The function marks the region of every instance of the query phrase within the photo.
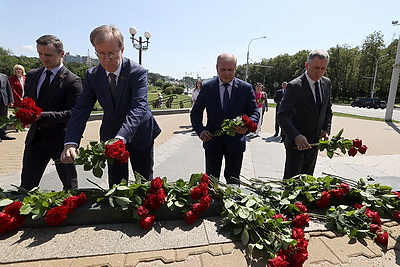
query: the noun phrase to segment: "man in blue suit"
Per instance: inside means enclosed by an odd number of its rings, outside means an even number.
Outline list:
[[[76,156],[78,146],[94,104],[98,100],[103,109],[104,113],[100,130],[100,138],[103,142],[113,138],[124,140],[127,149],[130,153],[130,159],[133,171],[138,173],[148,180],[153,179],[153,153],[154,139],[160,134],[161,130],[151,113],[147,100],[147,72],[142,66],[122,56],[124,50],[123,37],[119,29],[113,26],[103,25],[93,30],[90,35],[90,40],[100,61],[99,65],[88,70],[84,82],[84,90],[74,109],[69,123],[65,140],[64,150],[61,155],[61,161],[65,163],[73,162]],[[123,164],[116,161],[108,165],[109,186],[120,183],[122,179],[128,179],[128,164]]]
[[[260,115],[258,111],[253,90],[251,85],[235,77],[237,60],[235,56],[231,54],[222,54],[218,56],[216,66],[218,77],[204,84],[190,113],[192,126],[199,137],[203,142],[203,146],[205,150],[206,173],[215,177],[219,178],[221,170],[223,156],[225,159],[225,167],[224,176],[228,184],[237,183],[231,177],[239,178],[243,159],[243,152],[245,151],[246,139],[245,135],[249,130],[245,127],[235,126],[235,136],[224,135],[220,136],[213,136],[216,130],[221,129],[221,125],[224,119],[233,119],[246,113],[253,122],[258,123]],[[207,124],[203,126],[203,112],[205,108],[207,115]]]

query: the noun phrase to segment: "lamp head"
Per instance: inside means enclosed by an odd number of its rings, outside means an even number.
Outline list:
[[[131,27],[130,29],[129,27],[129,31],[132,36],[133,36],[137,33],[137,29],[135,27]]]
[[[145,34],[144,35],[146,39],[150,39],[151,37],[151,33],[147,31],[143,33]]]

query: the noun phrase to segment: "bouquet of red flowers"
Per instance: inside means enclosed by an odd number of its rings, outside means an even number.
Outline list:
[[[224,134],[230,135],[231,136],[235,136],[235,132],[234,127],[237,126],[246,127],[251,132],[255,132],[257,129],[257,124],[255,123],[245,114],[246,115],[235,117],[237,118],[231,119],[227,119],[223,120],[221,127],[221,129],[217,130],[214,134],[214,136],[220,136]]]
[[[18,131],[23,131],[26,126],[31,124],[35,122],[36,120],[40,115],[42,111],[41,107],[36,106],[35,101],[31,98],[24,98],[21,103],[21,107],[16,108],[13,116],[12,114],[9,118],[5,117],[0,117],[0,129],[5,127],[9,125],[14,125],[15,129]]]
[[[122,140],[118,139],[111,139],[105,142],[91,141],[85,150],[82,146],[79,150],[79,155],[74,162],[78,165],[84,165],[84,170],[88,171],[92,170],[93,175],[99,178],[101,178],[103,174],[103,170],[108,159],[110,163],[113,163],[116,158],[120,163],[124,164],[128,162],[130,154],[126,149],[126,147]]]

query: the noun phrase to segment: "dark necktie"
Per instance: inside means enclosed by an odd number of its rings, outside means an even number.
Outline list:
[[[224,113],[227,113],[229,102],[229,95],[228,88],[229,84],[228,83],[224,83],[223,85],[225,88],[224,94],[223,97],[223,109]]]
[[[109,73],[108,75],[110,79],[110,87],[112,95],[113,101],[113,102],[115,101],[116,89],[116,75],[113,73]]]
[[[46,76],[40,88],[39,95],[38,99],[42,101],[45,94],[49,87],[50,83],[50,77],[52,73],[50,70],[46,70]]]
[[[315,87],[315,93],[316,103],[317,111],[320,112],[321,106],[321,97],[319,87],[319,83],[318,81],[314,83]]]

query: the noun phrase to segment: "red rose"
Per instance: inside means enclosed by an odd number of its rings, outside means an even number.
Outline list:
[[[255,132],[257,129],[257,125],[258,124],[254,123],[246,114],[242,116],[242,120],[246,128],[251,132]]]
[[[121,164],[125,164],[128,163],[130,155],[129,151],[125,151],[127,150],[123,151],[119,154],[117,158],[118,160]]]
[[[155,215],[151,214],[148,215],[148,216],[144,218],[139,221],[139,225],[145,229],[146,230],[150,229],[153,225],[155,221]]]
[[[193,188],[192,188],[190,192],[191,197],[193,200],[197,200],[201,198],[203,194],[203,191],[201,187],[197,186]]]
[[[151,180],[151,187],[152,189],[156,189],[157,190],[162,188],[163,184],[163,182],[161,178],[159,177],[154,178],[156,179]]]
[[[360,139],[354,139],[353,142],[353,146],[357,148],[360,148],[362,145],[362,140]]]
[[[203,196],[200,201],[200,202],[203,206],[203,208],[204,210],[208,208],[209,208],[209,207],[211,203],[211,198],[208,194],[204,196]]]
[[[204,210],[204,208],[203,204],[199,203],[196,203],[192,205],[191,210],[192,211],[194,212],[192,213],[199,214]]]
[[[334,189],[336,190],[332,190],[331,189],[330,194],[333,195],[335,199],[341,199],[343,196],[344,195],[344,191],[341,189]]]
[[[72,196],[65,199],[64,200],[62,204],[64,206],[68,209],[68,213],[70,213],[78,207],[80,202],[79,201],[79,197],[77,196]]]
[[[200,187],[202,192],[203,196],[207,194],[208,194],[209,190],[208,188],[208,184],[206,183],[202,183],[197,187]]]
[[[360,154],[365,154],[367,150],[368,147],[366,145],[362,145],[359,149],[358,147],[358,152],[362,153]]]
[[[295,205],[300,211],[300,212],[304,213],[308,211],[307,207],[301,202],[296,202]]]
[[[137,213],[140,218],[145,218],[150,212],[150,210],[146,207],[142,205],[137,209]]]
[[[12,217],[8,214],[3,212],[0,212],[0,234],[2,234],[6,232],[9,225]]]
[[[160,206],[164,204],[166,197],[166,195],[164,189],[159,189],[156,195],[157,195],[157,198],[160,204]]]
[[[305,238],[301,238],[297,240],[296,248],[298,251],[305,252],[307,251],[308,243],[308,242]]]
[[[365,212],[366,216],[371,219],[372,219],[373,222],[379,225],[382,225],[381,219],[378,212],[371,210],[367,208]]]
[[[31,110],[26,108],[19,108],[16,112],[16,116],[21,122],[25,126],[31,124],[35,121],[37,117],[35,113]]]
[[[203,174],[201,178],[201,179],[200,183],[204,183],[208,185],[210,181],[209,180],[209,176],[207,174]]]
[[[392,194],[396,195],[396,199],[400,199],[400,192],[393,191]]]
[[[20,209],[23,204],[23,203],[19,201],[15,201],[5,207],[3,210],[3,212],[8,214],[12,217],[14,217],[20,215]]]
[[[354,147],[350,148],[348,151],[348,155],[354,157],[357,153],[357,149]]]
[[[305,252],[296,251],[291,257],[290,263],[291,265],[289,266],[303,266],[303,264],[308,258],[308,253],[307,251]]]
[[[278,256],[273,259],[268,260],[268,262],[267,266],[270,267],[288,267],[290,265],[289,262],[286,261],[285,257],[281,256]]]
[[[199,214],[194,212],[191,210],[190,210],[185,214],[184,219],[184,221],[188,224],[193,224],[198,218]]]
[[[331,197],[329,192],[327,191],[322,191],[321,196],[321,197],[316,203],[317,206],[321,208],[325,208],[329,203],[330,201],[330,197]]]
[[[344,193],[347,194],[348,194],[350,190],[350,186],[346,183],[341,183],[340,186]]]
[[[46,215],[44,219],[48,226],[57,226],[63,223],[65,220],[67,216],[68,212],[68,208],[64,206],[59,206],[51,209],[46,212]]]
[[[388,244],[388,234],[385,230],[385,232],[378,233],[376,239],[377,242],[381,244],[386,245]]]
[[[304,236],[304,232],[303,229],[295,227],[292,230],[292,238],[298,240],[296,239],[300,239],[304,238],[305,234]]]
[[[356,209],[357,209],[357,210],[362,208],[364,206],[358,203],[357,203],[352,206]]]
[[[276,214],[272,216],[272,219],[276,219],[280,218],[284,219],[284,218],[282,214]]]
[[[310,220],[308,213],[304,213],[297,215],[293,220],[293,225],[294,223],[295,227],[301,227],[307,224]]]
[[[16,217],[11,217],[11,219],[7,227],[7,230],[11,231],[12,230],[22,227],[25,222],[25,216],[14,216]]]
[[[164,204],[166,196],[164,191],[163,189],[159,189],[156,193],[151,193],[147,194],[143,205],[153,210],[157,210],[158,209]]]
[[[78,195],[78,203],[79,205],[83,205],[86,201],[86,196],[84,192],[82,192],[82,193]]]
[[[398,211],[394,211],[392,215],[393,218],[397,220],[400,220],[400,212]]]
[[[370,224],[369,228],[370,232],[375,233],[376,233],[381,230],[381,226],[377,224]]]

